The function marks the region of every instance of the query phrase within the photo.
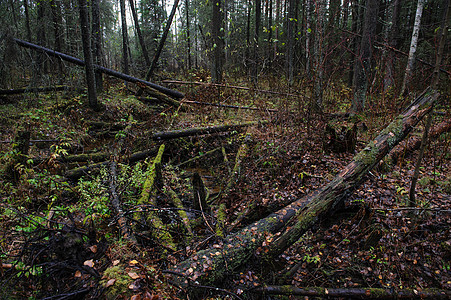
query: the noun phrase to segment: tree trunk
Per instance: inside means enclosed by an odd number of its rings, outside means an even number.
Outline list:
[[[146,81],[149,81],[153,74],[153,72],[156,67],[159,58],[166,40],[177,8],[179,1],[180,0],[175,0],[169,17],[168,18],[165,29],[164,28],[163,34],[158,45],[158,47],[145,78]]]
[[[295,242],[313,225],[323,216],[332,212],[338,206],[362,183],[370,170],[397,144],[403,140],[424,115],[429,112],[433,103],[438,97],[437,93],[428,91],[423,94],[389,125],[363,150],[338,174],[334,180],[319,190],[296,201],[284,208],[246,227],[240,231],[225,238],[221,249],[214,248],[198,251],[195,256],[180,263],[172,269],[203,284],[211,284],[220,280],[237,268],[243,265],[253,256],[255,251],[266,253],[272,256],[277,256]],[[292,220],[289,225],[291,229],[282,234],[277,240],[270,242],[275,238],[275,234],[282,230]],[[262,246],[263,242],[270,244],[268,248]],[[183,280],[179,279],[179,283],[183,284]]]
[[[298,0],[288,0],[288,6],[289,4],[287,19],[287,35],[286,68],[288,81],[289,85],[292,85],[294,80],[294,67],[295,45],[295,31],[294,29],[296,20],[295,3]]]
[[[97,99],[93,61],[91,49],[91,42],[89,28],[89,19],[87,5],[86,0],[78,0],[79,6],[80,18],[80,22],[82,34],[83,50],[85,62],[86,79],[88,90],[88,102],[90,107],[95,110],[99,110]]]
[[[377,21],[378,0],[367,0],[364,24],[363,32],[360,47],[360,52],[356,62],[355,86],[354,95],[352,106],[352,110],[355,112],[361,112],[365,109],[366,96],[371,74],[371,62],[373,51],[373,46]]]
[[[123,73],[128,74],[129,74],[129,66],[128,55],[129,57],[128,50],[128,31],[126,19],[126,15],[125,0],[119,0],[120,4],[121,23],[122,39],[122,45]]]
[[[189,8],[189,0],[185,0],[185,5],[186,23],[186,27],[187,45],[187,65],[188,69],[191,69],[191,64],[192,66],[191,59],[191,48],[190,29]]]
[[[390,9],[389,14],[387,14],[387,30],[388,34],[387,35],[389,46],[397,49],[397,36],[399,33],[399,24],[400,4],[401,0],[394,0],[389,9]],[[385,61],[384,88],[384,92],[388,92],[391,88],[392,89],[395,83],[394,80],[394,62],[393,64],[394,56],[391,50],[383,50],[388,52],[384,55]]]
[[[400,95],[406,95],[407,89],[410,84],[411,79],[413,72],[415,57],[416,52],[418,43],[419,32],[421,21],[422,14],[425,0],[418,0],[417,8],[416,12],[415,19],[410,46],[409,55],[407,64],[402,85]]]
[[[101,72],[129,82],[136,83],[140,83],[150,87],[163,93],[170,96],[177,98],[183,98],[184,94],[174,90],[169,89],[153,83],[140,79],[130,76],[126,74],[122,73],[94,64],[93,67]],[[79,59],[56,51],[21,40],[14,37],[15,42],[19,45],[26,48],[30,48],[38,51],[46,53],[47,55],[57,57],[70,62],[76,64],[80,66],[85,66],[85,62]]]
[[[433,79],[432,84],[433,88],[437,88],[439,83],[440,75],[440,67],[443,57],[444,46],[446,41],[446,35],[448,31],[450,24],[451,3],[451,0],[443,0],[443,4],[444,10],[442,19],[440,27],[439,46],[436,57],[436,63],[434,69]]]
[[[252,292],[261,294],[270,295],[306,296],[314,298],[318,297],[327,299],[332,297],[342,299],[382,299],[387,300],[394,299],[429,299],[433,300],[437,299],[449,299],[451,296],[451,292],[448,290],[426,289],[423,290],[407,289],[398,290],[394,289],[372,288],[335,288],[313,287],[301,288],[287,285],[285,286],[267,286],[254,289]]]
[[[324,70],[324,57],[325,47],[326,43],[324,33],[325,35],[325,27],[324,29],[326,14],[326,9],[327,1],[323,0],[318,0],[316,6],[316,14],[317,18],[315,27],[314,50],[314,58],[315,62],[314,69],[314,75],[315,79],[314,88],[314,97],[315,105],[317,109],[321,110],[323,99],[323,92]]]
[[[91,13],[92,11],[92,45],[93,59],[95,64],[100,65],[102,64],[102,52],[101,48],[102,42],[102,32],[100,20],[100,8],[99,4],[100,0],[92,0]],[[96,88],[97,92],[102,92],[103,88],[103,83],[102,72],[96,69],[95,74]]]
[[[27,35],[27,39],[31,41],[32,41],[32,36],[30,26],[30,20],[29,13],[28,0],[24,0],[23,5],[24,5],[25,17],[25,23]]]
[[[213,0],[212,3],[212,42],[213,40],[212,49],[213,53],[212,57],[211,68],[211,81],[214,83],[221,83],[223,78],[222,75],[223,71],[224,51],[224,37],[223,22],[224,24],[222,8],[223,8],[222,0]]]
[[[256,84],[258,80],[259,55],[259,39],[260,35],[261,19],[261,0],[255,0],[255,29],[254,33],[253,50],[253,56],[251,70],[252,73],[251,76],[253,83]]]
[[[134,2],[133,0],[129,0],[130,6],[132,13],[133,18],[135,27],[138,37],[139,41],[142,51],[144,59],[146,63],[146,66],[150,66],[150,61],[146,46],[145,45],[144,39],[141,31],[138,17],[136,11],[135,7]]]

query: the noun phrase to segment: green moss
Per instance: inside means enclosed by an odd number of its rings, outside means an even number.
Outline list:
[[[114,279],[115,283],[106,288],[105,295],[106,299],[115,299],[119,296],[126,296],[125,298],[131,296],[129,288],[128,288],[133,281],[123,268],[119,266],[112,266],[104,271],[103,278],[100,282],[105,288],[109,280]]]
[[[217,221],[216,230],[216,234],[221,237],[224,237],[224,226],[226,218],[226,206],[223,202],[222,204],[220,204],[217,214]]]

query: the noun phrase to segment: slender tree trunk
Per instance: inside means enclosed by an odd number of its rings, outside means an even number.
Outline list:
[[[394,48],[397,48],[397,36],[399,33],[399,24],[400,0],[394,0],[390,7],[389,15],[387,13],[387,28],[388,34],[387,36],[389,45]],[[384,92],[388,92],[391,88],[392,89],[395,83],[394,80],[394,67],[393,65],[394,55],[392,51],[384,50],[386,52],[384,56],[385,60],[384,88]]]
[[[128,74],[129,74],[129,65],[128,56],[129,58],[128,49],[128,35],[126,17],[126,13],[125,0],[119,0],[120,2],[121,25],[122,35],[122,45],[123,73]]]
[[[261,0],[255,0],[255,25],[253,49],[253,55],[251,75],[253,83],[256,84],[258,80],[259,56],[259,40],[260,36],[261,20]]]
[[[164,29],[163,34],[158,45],[158,47],[152,61],[148,71],[146,75],[146,81],[149,81],[153,74],[153,72],[157,65],[158,60],[160,56],[164,45],[168,35],[173,19],[175,15],[179,0],[175,0],[169,17],[168,18],[166,25]]]
[[[314,67],[314,74],[315,78],[314,89],[314,97],[316,109],[321,110],[323,99],[323,92],[324,70],[324,57],[325,47],[326,43],[324,37],[325,30],[324,25],[325,27],[326,10],[327,0],[317,0],[315,8],[316,22],[315,30],[314,47],[314,58],[315,62]]]
[[[95,78],[93,62],[91,47],[91,43],[89,27],[89,18],[87,5],[86,0],[78,0],[80,17],[80,23],[82,35],[83,49],[84,58],[85,62],[86,78],[88,89],[88,99],[89,105],[93,110],[98,110],[97,96],[96,93]]]
[[[24,3],[25,19],[25,23],[27,35],[27,39],[31,42],[32,42],[32,36],[30,26],[30,20],[29,13],[28,0],[24,0],[23,5]]]
[[[438,88],[439,81],[440,77],[440,66],[442,62],[445,43],[446,41],[446,35],[449,30],[451,21],[450,19],[451,9],[451,0],[443,0],[443,6],[444,10],[440,28],[439,44],[436,57],[436,63],[434,69],[434,73],[432,83],[433,88]]]
[[[95,64],[99,65],[103,65],[102,60],[102,30],[100,24],[100,5],[99,7],[100,0],[91,0],[92,4],[91,8],[92,24],[92,44],[93,60]],[[99,93],[103,91],[103,75],[99,70],[95,70],[96,89]]]
[[[188,69],[191,69],[191,64],[192,66],[191,59],[191,49],[190,30],[190,25],[189,6],[189,0],[185,0],[185,4],[186,22],[186,26],[187,44],[187,57]]]
[[[133,18],[135,27],[138,37],[139,41],[142,51],[144,59],[146,63],[146,66],[150,66],[150,61],[148,53],[140,27],[139,21],[135,7],[134,1],[133,0],[129,0],[130,6],[132,13]]]
[[[55,0],[51,0],[50,3],[51,12],[52,16],[52,20],[54,32],[54,36],[55,42],[54,49],[61,52],[62,51],[61,32],[60,25],[61,21],[60,14],[61,16],[61,11],[59,3],[59,1]],[[61,60],[57,61],[58,70],[59,74],[62,74],[63,70],[63,66]]]
[[[223,70],[224,52],[224,35],[223,25],[224,21],[223,19],[222,4],[222,0],[214,0],[212,3],[212,36],[213,40],[212,50],[213,52],[211,66],[211,79],[213,83],[221,83],[223,78],[222,75]]]
[[[416,52],[418,43],[419,31],[421,23],[421,19],[425,0],[418,0],[416,12],[415,17],[414,27],[413,28],[408,60],[401,89],[400,95],[404,95],[409,91],[407,90],[411,80],[413,72]]]
[[[439,79],[440,71],[439,73],[440,66],[442,59],[448,22],[449,22],[449,12],[451,9],[451,0],[443,0],[443,4],[444,10],[440,28],[441,28],[439,35],[439,46],[437,51],[436,60],[432,82],[432,88],[436,89],[438,87]],[[421,143],[420,149],[415,167],[414,174],[412,178],[411,186],[409,192],[409,206],[416,206],[416,201],[415,190],[419,175],[421,164],[424,154],[428,139],[429,132],[432,122],[433,113],[430,112],[427,119]]]
[[[273,35],[273,0],[269,0],[268,25],[269,30],[268,35],[268,46],[267,57],[269,61],[270,65],[273,59],[272,55]]]
[[[278,53],[278,45],[280,36],[279,35],[280,16],[280,5],[281,7],[280,1],[282,0],[276,0],[276,18],[275,35],[274,50],[274,58],[272,59],[276,60]]]
[[[306,70],[307,77],[308,76],[310,76],[311,70],[311,57],[310,53],[311,37],[311,31],[312,33],[311,24],[312,23],[311,16],[312,18],[311,13],[312,4],[311,0],[305,0],[306,21],[306,31],[305,50]]]
[[[295,3],[298,0],[289,0],[288,3],[287,27],[287,35],[286,68],[288,81],[289,85],[292,85],[294,80],[294,70],[295,38],[295,31],[294,29],[296,20]]]
[[[250,42],[250,33],[251,15],[251,0],[249,0],[247,3],[247,14],[246,33],[246,38],[245,57],[245,64],[247,65],[250,61],[250,53],[249,51],[251,43]]]
[[[360,47],[360,52],[356,62],[355,86],[353,103],[352,104],[352,110],[356,112],[361,112],[365,108],[366,96],[371,74],[371,61],[373,53],[373,45],[375,34],[377,20],[378,0],[367,0],[363,32]]]

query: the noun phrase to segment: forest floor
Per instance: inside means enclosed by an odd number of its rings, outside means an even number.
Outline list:
[[[86,95],[68,91],[40,94],[26,94],[0,99],[0,161],[2,166],[0,196],[0,299],[233,299],[278,299],[255,290],[266,285],[293,285],[299,287],[351,288],[384,288],[397,291],[407,289],[419,291],[432,288],[451,291],[451,132],[444,133],[428,143],[416,191],[416,207],[408,207],[409,191],[418,151],[405,153],[394,166],[386,159],[368,174],[367,179],[333,216],[322,220],[275,261],[263,263],[256,252],[250,263],[213,287],[195,286],[181,289],[166,279],[165,270],[201,250],[215,247],[229,233],[266,216],[327,183],[394,118],[403,104],[391,99],[374,99],[367,112],[359,117],[360,123],[356,153],[327,153],[323,148],[325,126],[327,122],[337,127],[350,126],[349,122],[337,119],[327,121],[323,116],[310,113],[305,95],[277,95],[206,86],[172,86],[187,93],[187,100],[256,107],[261,110],[233,109],[199,105],[181,106],[187,109],[177,109],[155,102],[140,102],[122,83],[110,82],[99,99],[104,105],[99,113],[86,107]],[[94,162],[68,161],[65,156],[106,152],[106,160],[113,156],[118,159],[118,175],[114,186],[137,243],[120,236],[117,212],[112,204],[110,164],[105,164],[87,171],[82,178],[67,179],[68,170]],[[264,120],[270,122],[230,132],[158,141],[150,138],[154,132]],[[144,205],[139,202],[152,163],[161,143],[165,143],[160,182],[153,196],[157,205]],[[192,179],[194,173],[200,175],[215,202],[201,212],[194,209]],[[337,86],[334,92],[327,93],[325,107],[328,112],[346,111],[350,106],[348,89]],[[31,145],[26,161],[18,164],[13,142],[18,131],[30,131]],[[171,236],[175,248],[158,238],[152,223],[145,216],[156,212]],[[249,146],[229,191],[220,193],[228,183],[238,150],[246,138]],[[436,108],[446,113],[434,115],[433,125],[450,118],[449,95]],[[173,190],[181,200],[190,222],[188,226],[168,195]],[[127,165],[127,159],[132,153],[152,149],[146,160]],[[423,121],[409,137],[421,136],[425,125]],[[213,149],[220,149],[210,155],[203,155]],[[198,156],[197,160],[184,164],[187,160]]]

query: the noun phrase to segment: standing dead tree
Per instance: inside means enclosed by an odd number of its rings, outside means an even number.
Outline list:
[[[436,92],[427,90],[390,124],[358,154],[354,158],[331,182],[322,188],[302,198],[258,221],[227,237],[219,248],[208,249],[199,251],[193,257],[181,262],[171,270],[171,274],[180,274],[178,282],[183,285],[186,281],[180,278],[190,278],[202,284],[217,282],[232,271],[245,264],[257,249],[270,257],[275,257],[279,255],[300,238],[303,234],[323,217],[333,212],[364,180],[369,171],[395,146],[404,139],[407,135],[416,125],[431,109],[438,96]],[[289,230],[283,231],[287,226],[291,226]],[[276,239],[275,233],[281,234]],[[262,247],[264,241],[268,246]]]

